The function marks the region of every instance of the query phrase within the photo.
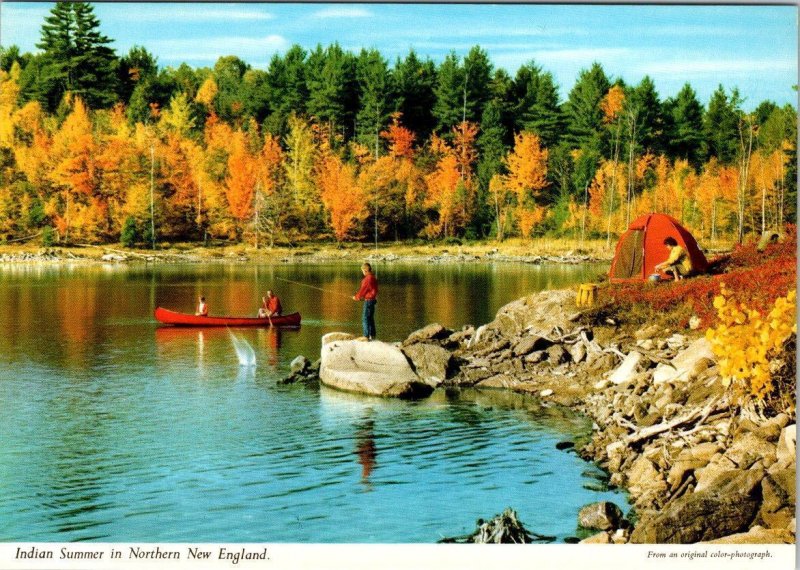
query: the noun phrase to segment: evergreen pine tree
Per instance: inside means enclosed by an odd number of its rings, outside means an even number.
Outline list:
[[[462,91],[462,120],[477,123],[481,121],[484,108],[488,101],[490,94],[487,89],[492,77],[493,66],[486,52],[478,46],[473,46],[464,59],[463,68],[465,76]]]
[[[107,46],[112,41],[99,32],[100,23],[94,14],[93,7],[88,2],[57,2],[42,26],[41,39],[37,46],[43,53],[43,60],[37,79],[31,87],[33,96],[51,111],[56,109],[66,91],[81,97],[92,108],[110,107],[117,99],[117,73],[118,61],[112,49]]]
[[[433,108],[433,115],[436,119],[436,128],[439,133],[445,136],[449,136],[451,128],[461,122],[463,111],[464,70],[459,64],[459,59],[455,52],[450,52],[438,68],[436,85],[434,90],[435,96],[435,102]]]
[[[251,66],[236,56],[223,56],[218,59],[214,66],[214,77],[218,87],[218,91],[215,101],[216,111],[220,118],[230,123],[241,122],[245,116],[245,90],[243,78]]]
[[[472,226],[475,235],[487,235],[491,230],[493,212],[491,207],[488,203],[489,185],[491,178],[503,169],[503,159],[506,155],[509,147],[505,142],[506,138],[506,129],[502,122],[501,102],[495,99],[489,101],[485,107],[476,144],[480,152],[480,158],[476,168],[478,181],[477,208]]]
[[[426,140],[435,127],[435,120],[432,112],[435,102],[434,87],[436,83],[436,71],[435,64],[429,59],[422,61],[412,49],[403,60],[398,59],[393,70],[393,81],[396,97],[395,110],[401,112],[403,125],[416,134],[418,140]]]
[[[355,59],[352,54],[344,51],[337,42],[324,49],[318,45],[308,57],[306,79],[308,91],[307,112],[321,123],[327,123],[335,133],[343,133],[347,135],[352,132],[357,102],[357,91],[355,73]]]
[[[567,123],[567,139],[574,148],[581,148],[596,145],[596,139],[603,128],[603,114],[600,104],[611,85],[600,64],[595,62],[589,70],[582,70],[576,83],[571,90],[567,101],[564,106]]]
[[[306,83],[306,52],[296,43],[282,57],[277,54],[270,61],[265,89],[270,103],[271,113],[266,122],[266,129],[277,136],[284,136],[287,131],[287,122],[289,117],[293,112],[302,116],[306,111],[306,102],[308,98],[308,89]]]
[[[118,69],[118,89],[119,99],[126,104],[130,99],[136,86],[143,81],[151,81],[155,79],[158,73],[157,59],[142,46],[134,45],[125,56],[121,57]]]
[[[543,73],[541,68],[532,62],[519,68],[514,84],[514,91],[518,102],[514,111],[516,122],[515,131],[528,131],[538,134],[545,148],[553,146],[561,135],[563,128],[563,122],[562,115],[558,100],[558,91],[551,73]]]
[[[705,142],[705,158],[713,156],[717,157],[720,163],[724,165],[730,165],[736,160],[739,142],[737,104],[738,96],[734,91],[730,100],[720,84],[711,97],[706,114],[703,119],[703,130]]]
[[[379,155],[380,132],[388,125],[391,108],[390,107],[391,79],[387,63],[376,49],[362,50],[356,62],[356,76],[358,85],[359,101],[359,108],[356,118],[356,135],[358,140],[372,150],[375,157]]]
[[[664,151],[664,123],[661,106],[653,81],[649,76],[645,76],[639,84],[631,91],[626,99],[625,106],[636,110],[637,124],[637,144],[643,151],[658,154]]]
[[[693,166],[698,167],[702,161],[703,131],[703,109],[690,85],[687,82],[674,98],[667,99],[664,103],[665,131],[667,135],[667,154],[674,159],[678,158],[688,160]]]

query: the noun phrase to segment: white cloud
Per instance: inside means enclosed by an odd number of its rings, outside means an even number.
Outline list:
[[[312,14],[312,17],[321,19],[344,18],[368,18],[374,16],[371,12],[363,8],[347,7],[331,7],[316,12]]]
[[[112,4],[100,4],[98,10],[102,10],[102,20],[107,21],[168,22],[173,21],[177,24],[184,23],[191,23],[212,22],[216,24],[227,22],[242,22],[271,20],[276,17],[271,13],[241,5],[219,5],[193,4],[188,3],[173,5],[146,4],[127,4],[125,9],[120,10]]]

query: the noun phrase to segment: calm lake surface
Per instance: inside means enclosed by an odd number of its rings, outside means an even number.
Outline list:
[[[278,385],[295,355],[318,356],[320,335],[335,330],[360,332],[360,304],[349,299],[359,287],[358,265],[232,265],[217,264],[149,267],[0,265],[0,537],[2,541],[203,542],[429,542],[472,532],[477,518],[488,518],[511,506],[530,530],[562,540],[576,534],[577,511],[588,502],[610,499],[627,511],[625,495],[605,489],[603,472],[569,452],[555,450],[556,442],[587,436],[591,423],[563,409],[543,406],[534,399],[500,391],[467,391],[460,395],[438,393],[420,402],[383,400],[300,386]],[[379,265],[378,337],[399,341],[415,329],[435,321],[451,327],[489,322],[502,305],[536,290],[561,287],[595,278],[605,266],[457,265]],[[234,334],[252,344],[258,361],[255,368],[240,368],[229,331],[159,328],[151,316],[156,305],[191,312],[198,294],[206,295],[212,314],[252,314],[268,286],[280,294],[285,311],[301,311],[304,321],[300,330],[238,329]]]

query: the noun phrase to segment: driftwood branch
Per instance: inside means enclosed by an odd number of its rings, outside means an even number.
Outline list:
[[[697,409],[683,416],[679,417],[667,422],[663,422],[643,429],[626,437],[624,440],[627,445],[629,445],[643,441],[665,432],[670,431],[677,427],[696,422],[698,420],[702,421],[712,413],[724,409],[725,402],[718,404],[720,398],[716,398],[701,409]]]
[[[580,337],[589,352],[602,352],[603,350],[601,346],[594,340],[589,340],[587,333],[584,329],[580,334]]]

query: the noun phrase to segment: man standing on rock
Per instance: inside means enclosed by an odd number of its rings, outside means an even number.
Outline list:
[[[374,317],[375,307],[377,301],[378,285],[377,280],[373,272],[370,264],[365,262],[361,267],[363,277],[359,291],[353,297],[354,301],[364,300],[362,318],[363,335],[368,340],[373,340],[376,336],[376,329]]]

